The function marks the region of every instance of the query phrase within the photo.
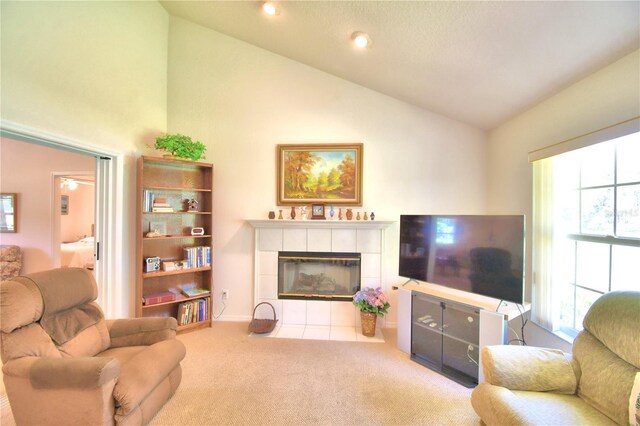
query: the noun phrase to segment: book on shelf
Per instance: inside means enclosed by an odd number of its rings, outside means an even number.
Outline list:
[[[178,286],[179,290],[186,296],[190,297],[194,297],[203,295],[207,295],[211,292],[208,289],[200,288],[193,284],[190,284],[186,285]]]
[[[155,212],[173,212],[174,210],[169,203],[168,203],[166,198],[154,198],[152,204],[152,211]]]
[[[144,189],[146,190],[143,190],[143,203],[144,209],[143,207],[144,212],[151,212],[153,207],[154,199],[154,195],[153,191],[148,190]]]
[[[172,292],[166,292],[156,293],[144,296],[143,299],[143,305],[152,305],[176,300],[176,294]]]

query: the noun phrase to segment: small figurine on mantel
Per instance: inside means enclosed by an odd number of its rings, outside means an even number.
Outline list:
[[[187,203],[187,209],[189,212],[193,212],[198,211],[198,201],[194,199],[189,199],[191,200],[185,200]]]
[[[300,208],[301,220],[306,220],[307,218],[306,206],[301,206]]]

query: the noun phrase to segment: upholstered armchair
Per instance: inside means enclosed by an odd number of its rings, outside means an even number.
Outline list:
[[[96,302],[97,287],[91,271],[79,268],[63,268],[16,277],[0,284],[0,341],[4,384],[17,425],[43,425],[146,424],[176,391],[181,379],[180,361],[185,357],[185,346],[175,338],[176,322],[175,318],[145,318],[107,321]]]
[[[471,400],[474,410],[487,425],[541,425],[545,424],[562,425],[587,425],[626,424],[635,425],[639,423],[638,408],[640,393],[640,292],[625,291],[608,293],[597,300],[588,311],[583,322],[584,328],[575,339],[571,356],[558,350],[518,346],[490,346],[482,349],[482,360],[485,382],[477,386],[472,393]]]

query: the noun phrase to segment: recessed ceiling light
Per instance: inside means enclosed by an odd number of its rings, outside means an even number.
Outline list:
[[[272,2],[264,2],[262,7],[264,12],[269,15],[272,16],[279,15],[280,11],[280,9]]]
[[[371,45],[371,40],[369,36],[365,33],[360,31],[355,31],[351,36],[351,38],[356,48],[363,49]]]

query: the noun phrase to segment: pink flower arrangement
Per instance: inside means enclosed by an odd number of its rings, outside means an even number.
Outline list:
[[[386,314],[390,306],[387,296],[382,292],[381,287],[374,289],[369,287],[361,290],[356,293],[353,298],[353,304],[359,309],[364,312],[370,312],[382,317]]]

